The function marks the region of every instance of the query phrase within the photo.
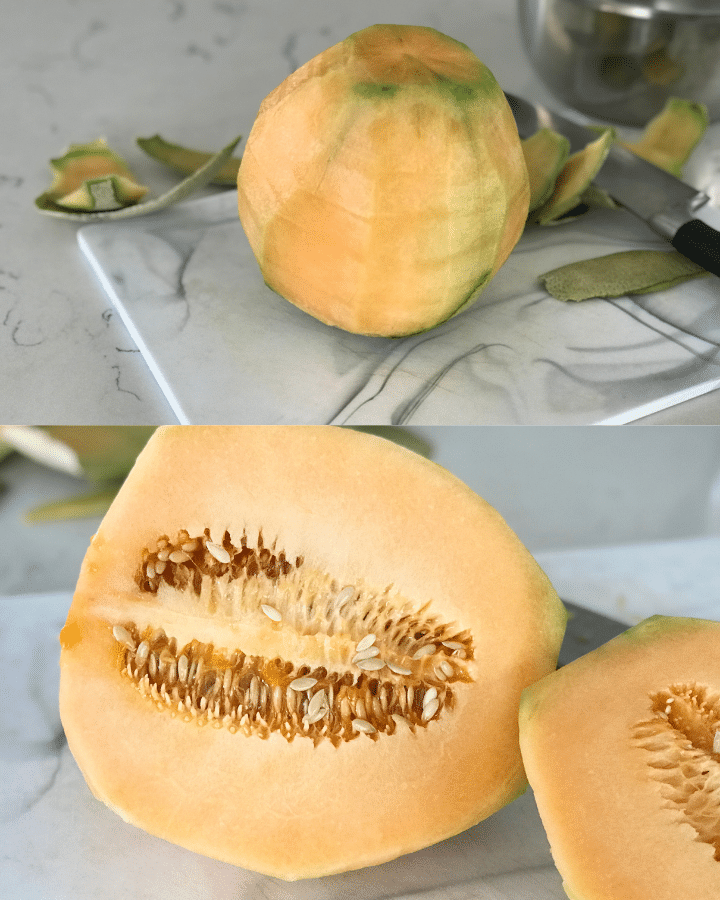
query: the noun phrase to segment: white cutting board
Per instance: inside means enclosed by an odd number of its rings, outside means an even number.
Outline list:
[[[484,822],[450,840],[386,864],[338,876],[291,883],[259,875],[191,853],[130,826],[92,796],[64,741],[57,704],[59,676],[59,634],[72,598],[69,594],[3,596],[0,654],[5,663],[4,700],[0,708],[0,841],[4,853],[0,872],[0,897],[27,900],[197,900],[202,897],[216,900],[376,900],[400,897],[444,900],[566,900],[530,791]]]
[[[595,210],[569,224],[528,228],[503,268],[471,309],[426,333],[402,339],[367,338],[325,326],[279,297],[264,284],[237,215],[236,192],[228,191],[186,203],[156,216],[80,228],[79,245],[139,348],[181,423],[290,424],[619,424],[633,420],[720,387],[720,280],[712,276],[694,280],[667,291],[630,298],[564,303],[547,296],[536,276],[571,261],[634,248],[670,249],[668,245],[634,217],[622,210]]]

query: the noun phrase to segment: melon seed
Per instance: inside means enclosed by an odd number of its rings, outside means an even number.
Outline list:
[[[653,717],[637,724],[634,730],[634,741],[647,752],[646,761],[654,779],[662,783],[662,802],[667,809],[682,813],[697,832],[699,840],[713,846],[716,860],[720,860],[720,788],[720,762],[712,754],[720,753],[720,697],[701,685],[683,683],[651,695]]]
[[[376,741],[380,736],[421,729],[454,708],[456,687],[472,680],[468,665],[474,656],[471,635],[453,623],[442,623],[432,613],[430,604],[416,605],[411,599],[363,584],[339,584],[300,555],[290,555],[274,542],[268,545],[260,531],[252,543],[245,533],[236,541],[229,534],[191,533],[183,529],[173,538],[164,534],[141,554],[136,577],[138,587],[151,603],[156,595],[160,617],[163,608],[193,617],[222,617],[240,627],[244,620],[279,636],[278,625],[298,635],[321,636],[336,648],[328,659],[265,659],[247,654],[239,647],[220,648],[193,640],[182,646],[161,628],[142,628],[132,623],[118,623],[111,628],[121,657],[120,670],[157,707],[190,722],[266,738],[275,730],[289,741],[300,736],[337,745],[366,734]]]

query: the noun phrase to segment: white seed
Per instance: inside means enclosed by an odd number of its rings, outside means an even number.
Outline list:
[[[403,726],[409,729],[410,725],[409,721],[401,715],[397,713],[392,713],[391,717],[398,726],[403,727]]]
[[[360,719],[364,719],[367,713],[365,704],[362,698],[358,698],[355,702],[355,715]]]
[[[350,599],[356,594],[356,590],[354,586],[350,585],[347,585],[339,592],[336,598],[336,603],[341,604]]]
[[[164,573],[166,566],[166,561],[158,560],[155,564],[155,571],[157,575],[161,575]]]
[[[412,659],[416,660],[426,656],[432,655],[436,650],[436,644],[427,644],[418,649],[414,655],[413,655]]]
[[[291,714],[296,711],[297,702],[297,695],[293,689],[289,685],[286,692],[286,701],[289,713]]]
[[[303,676],[295,679],[289,684],[289,688],[299,692],[307,690],[315,686],[317,682],[317,679],[307,676]]]
[[[431,686],[425,693],[423,700],[423,705],[425,706],[437,698],[438,695],[437,688]]]
[[[199,682],[204,670],[204,662],[202,658],[199,658],[193,665],[195,666],[194,673],[191,670],[191,680]]]
[[[154,564],[152,562],[148,562],[146,569],[146,574],[149,579],[154,579],[156,571]]]
[[[166,548],[164,548],[158,551],[157,556],[158,560],[164,562],[168,560],[170,555],[170,551]]]
[[[187,657],[183,653],[178,659],[177,666],[179,679],[182,683],[186,683],[188,674],[189,665]]]
[[[228,668],[225,671],[223,679],[223,692],[226,696],[229,694],[232,681],[233,674],[232,669]]]
[[[142,665],[148,657],[149,653],[149,643],[146,641],[142,641],[139,645],[136,654],[136,662],[138,666]]]
[[[279,685],[274,685],[272,693],[272,704],[276,711],[281,711],[284,693],[282,689]]]
[[[720,753],[720,729],[717,729],[714,734],[713,745],[713,749],[712,747],[714,753]]]
[[[451,677],[456,673],[451,663],[446,660],[441,660],[439,664],[440,669],[447,677]]]
[[[455,654],[458,658],[463,659],[467,658],[467,654],[465,650],[461,649],[456,651],[455,650]]]
[[[351,714],[351,708],[349,700],[346,696],[343,696],[340,703],[340,713],[342,718],[346,719],[350,718]]]
[[[190,559],[190,555],[181,550],[177,550],[170,553],[169,558],[170,561],[177,564],[185,562]]]
[[[380,648],[376,647],[368,647],[361,651],[358,651],[354,656],[351,661],[352,663],[356,663],[361,660],[368,659],[379,656],[380,652]]]
[[[157,658],[154,653],[150,653],[148,663],[148,669],[151,676],[155,677],[158,669],[157,664]]]
[[[249,691],[250,705],[254,707],[258,705],[260,694],[260,681],[257,675],[254,675],[251,680]]]
[[[355,665],[364,670],[371,671],[377,671],[381,669],[386,665],[385,661],[377,658],[365,658],[356,661]]]
[[[375,643],[376,637],[374,634],[367,634],[359,641],[356,647],[356,652],[359,653],[371,647]]]
[[[450,641],[442,641],[442,645],[452,650],[458,650],[463,649],[464,645],[461,642],[449,640]]]
[[[181,547],[182,550],[188,553],[192,553],[197,549],[198,545],[197,540],[192,540],[182,544]]]
[[[322,688],[313,695],[309,703],[307,713],[308,717],[313,717],[322,708],[327,708],[327,696],[325,690]]]
[[[130,633],[127,629],[120,625],[115,625],[112,630],[113,636],[118,642],[123,644],[130,649],[135,650],[135,642]]]
[[[229,563],[231,559],[229,552],[225,548],[218,544],[208,541],[206,544],[207,551],[219,562],[223,564]]]
[[[436,697],[426,704],[424,704],[422,714],[422,721],[429,721],[435,714],[439,708],[439,699]]]
[[[362,718],[355,718],[352,722],[352,727],[354,731],[371,734],[376,732],[376,728],[368,721]]]
[[[280,611],[276,608],[270,605],[266,604],[261,604],[261,609],[265,615],[269,617],[273,621],[278,622],[282,621],[282,615]]]
[[[412,674],[412,670],[408,668],[399,665],[391,662],[387,662],[386,664],[391,671],[399,675],[408,675]]]
[[[327,707],[322,707],[313,714],[308,713],[303,719],[303,724],[308,726],[317,722],[324,718],[328,711]]]

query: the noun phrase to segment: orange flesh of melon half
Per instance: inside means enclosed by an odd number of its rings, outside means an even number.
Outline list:
[[[382,438],[332,427],[178,427],[160,429],[150,438],[87,551],[62,637],[60,711],[70,748],[94,795],[133,825],[199,853],[291,881],[377,864],[437,842],[472,826],[522,792],[526,784],[518,746],[517,710],[522,689],[554,668],[565,624],[564,609],[544,574],[498,513],[446,470]],[[334,700],[321,720],[304,725],[313,691],[334,682]],[[378,659],[399,669],[366,670],[352,660],[372,632]],[[203,674],[180,683],[181,658],[202,660]],[[316,675],[316,688],[294,694],[289,681]],[[245,690],[244,711],[233,711],[233,676]],[[141,640],[158,649],[154,676]],[[158,561],[171,551],[178,560],[197,541],[185,562]],[[207,690],[213,702],[198,711],[198,695]],[[375,730],[356,730],[355,720],[364,720]],[[218,672],[214,688],[201,679]],[[270,698],[282,694],[276,713]],[[265,683],[265,702],[256,698]]]
[[[520,717],[522,754],[526,770],[565,890],[571,900],[716,900],[720,895],[720,753],[713,751],[714,735],[720,724],[720,623],[703,620],[654,616],[595,651],[546,677],[523,692]]]
[[[472,303],[507,258],[523,231],[529,203],[529,183],[520,141],[510,108],[492,74],[466,46],[428,27],[376,25],[355,34],[304,64],[264,100],[249,135],[238,175],[239,216],[268,286],[323,322],[357,333],[396,336],[429,329]]]

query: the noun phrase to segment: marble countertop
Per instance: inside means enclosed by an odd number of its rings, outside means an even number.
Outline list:
[[[218,148],[239,133],[247,136],[262,98],[301,63],[356,30],[382,20],[430,25],[466,42],[491,69],[505,89],[532,99],[552,102],[531,71],[520,44],[514,4],[499,0],[471,3],[458,0],[368,0],[364,3],[278,0],[152,0],[121,3],[29,0],[9,5],[0,34],[0,94],[5,118],[0,159],[0,385],[0,422],[155,423],[174,422],[175,416],[129,335],[83,259],[77,243],[77,225],[39,216],[32,202],[49,184],[48,160],[61,154],[67,145],[104,136],[155,194],[169,188],[176,181],[135,145],[135,138],[158,132],[171,141],[209,149]],[[720,422],[720,390],[640,420],[640,424],[702,424]],[[707,189],[720,154],[720,126],[713,126],[705,137],[703,153],[686,173],[693,184]]]

